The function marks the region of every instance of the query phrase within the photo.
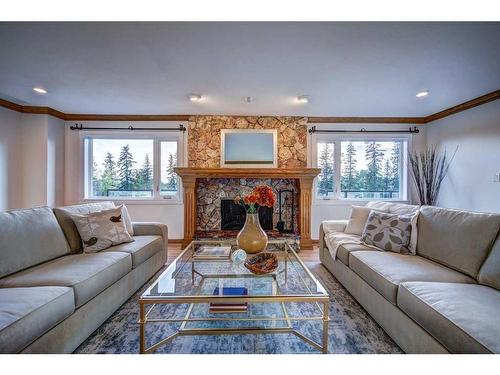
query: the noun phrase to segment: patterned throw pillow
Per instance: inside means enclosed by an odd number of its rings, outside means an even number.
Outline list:
[[[115,208],[82,215],[71,215],[82,239],[84,252],[96,252],[121,243],[135,241],[127,231],[122,215],[122,208],[120,206]]]
[[[384,250],[400,253],[401,252],[407,252],[411,234],[411,216],[391,214],[372,211],[368,217],[362,236],[361,240],[368,245],[374,246]]]

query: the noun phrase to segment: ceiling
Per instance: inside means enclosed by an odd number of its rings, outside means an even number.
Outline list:
[[[500,23],[344,23],[340,22],[316,23],[215,23],[25,23],[2,22],[0,26],[0,97],[21,104],[48,106],[66,113],[125,114],[241,114],[327,116],[425,116],[500,88]],[[203,97],[201,102],[191,103],[186,96],[191,93],[200,93]],[[48,89],[48,94],[40,95],[31,91],[35,85]],[[310,102],[306,104],[296,101],[297,95],[310,95]],[[417,100],[415,93],[429,89],[430,96]],[[244,100],[247,96],[255,98],[250,104]]]

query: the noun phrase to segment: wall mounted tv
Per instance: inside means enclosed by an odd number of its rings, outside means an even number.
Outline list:
[[[277,129],[221,129],[221,167],[256,168],[277,168]]]

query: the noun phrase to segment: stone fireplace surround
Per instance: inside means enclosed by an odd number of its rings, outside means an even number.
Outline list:
[[[200,233],[197,233],[197,229],[220,228],[217,224],[220,220],[217,215],[211,216],[205,211],[207,206],[212,207],[210,213],[215,209],[218,199],[214,201],[213,197],[225,194],[235,194],[235,186],[241,186],[242,178],[246,184],[269,183],[273,186],[273,181],[282,181],[277,184],[284,184],[295,189],[298,205],[298,209],[296,215],[298,235],[300,236],[300,249],[312,249],[311,224],[312,183],[314,178],[319,174],[320,170],[316,168],[193,168],[183,168],[179,167],[174,170],[182,178],[184,202],[184,235],[183,244],[186,245],[196,237],[201,237]],[[225,192],[222,179],[227,179],[231,181]],[[205,188],[215,190],[207,196]],[[210,231],[204,230],[210,239]],[[202,211],[200,215],[198,214],[199,206]],[[216,211],[220,213],[220,202],[219,207]],[[204,192],[198,197],[200,191]]]
[[[270,186],[274,191],[277,196],[279,190],[285,189],[289,189],[294,191],[295,200],[294,204],[296,209],[298,206],[298,190],[296,181],[293,179],[266,179],[244,178],[216,178],[212,179],[199,179],[196,189],[197,204],[197,210],[196,231],[197,235],[206,232],[216,232],[221,230],[221,199],[233,199],[237,196],[242,196],[250,193],[253,188],[258,185],[263,184]],[[277,201],[273,208],[272,228],[275,228],[279,218],[279,207]],[[298,228],[297,216],[297,208],[294,216],[294,228]]]

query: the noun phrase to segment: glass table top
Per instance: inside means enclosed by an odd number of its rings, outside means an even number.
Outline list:
[[[202,259],[197,256],[205,247],[222,246],[231,247],[231,254],[238,249],[235,240],[197,240],[190,243],[181,253],[141,296],[142,300],[150,299],[167,301],[184,297],[199,297],[231,298],[216,292],[228,288],[246,288],[249,300],[253,297],[302,296],[328,296],[327,292],[321,284],[309,270],[286,240],[270,240],[265,252],[270,252],[276,255],[278,259],[278,268],[271,273],[262,275],[254,274],[244,266],[244,262],[233,261],[231,256],[227,257],[217,257],[209,259]],[[249,253],[248,258],[254,256]]]

